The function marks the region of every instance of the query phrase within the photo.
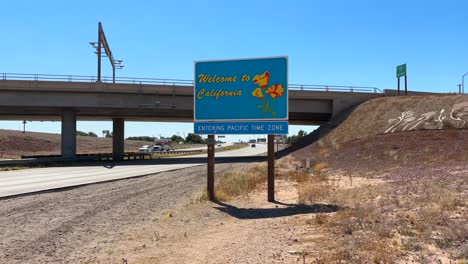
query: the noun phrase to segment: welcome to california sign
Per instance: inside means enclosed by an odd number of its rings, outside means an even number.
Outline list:
[[[236,121],[288,121],[288,92],[287,88],[288,78],[288,57],[270,57],[266,58],[243,59],[216,61],[195,61],[194,111],[194,122]]]

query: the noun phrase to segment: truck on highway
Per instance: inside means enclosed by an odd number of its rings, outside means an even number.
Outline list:
[[[171,145],[162,145],[156,144],[154,145],[153,146],[153,150],[154,152],[159,151],[169,151],[173,149],[169,146]]]
[[[155,140],[153,145],[145,145],[139,148],[138,151],[140,153],[150,153],[157,152],[168,151],[172,150],[172,148],[169,143],[171,142],[168,140],[161,140],[157,139],[159,140]]]
[[[138,150],[139,153],[149,153],[153,152],[153,146],[151,145],[145,145],[141,147]]]
[[[159,150],[154,150],[157,151],[168,151],[172,150],[172,148],[170,144],[170,140],[166,139],[155,139],[154,142],[154,148]]]

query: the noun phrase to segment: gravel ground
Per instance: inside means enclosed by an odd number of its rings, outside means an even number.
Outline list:
[[[189,200],[193,199],[192,195],[203,188],[206,182],[206,165],[149,176],[87,186],[0,200],[0,263],[81,263],[93,256],[120,234],[131,227],[141,225],[153,221],[181,203],[185,203]],[[215,166],[217,171],[223,170],[238,166],[240,164],[223,164]]]
[[[310,263],[329,254],[336,259],[347,259],[333,254],[348,245],[385,243],[392,241],[368,240],[355,236],[359,230],[352,234],[337,234],[317,222],[317,216],[332,220],[334,214],[355,204],[380,210],[375,215],[379,221],[384,218],[384,225],[398,231],[407,221],[407,215],[414,215],[428,223],[427,210],[419,210],[422,206],[427,209],[430,204],[425,202],[428,197],[435,202],[440,195],[430,195],[441,190],[446,194],[454,194],[465,202],[467,173],[465,143],[468,135],[467,131],[421,131],[377,136],[352,141],[335,146],[305,149],[295,155],[278,161],[278,170],[295,171],[306,157],[311,157],[314,164],[325,164],[339,175],[336,193],[344,195],[341,201],[315,203],[308,207],[297,206],[301,184],[278,179],[276,193],[278,203],[266,203],[266,186],[261,186],[254,193],[223,203],[191,203],[205,186],[206,165],[144,177],[87,186],[65,190],[0,200],[0,263],[120,263],[124,264],[173,263]],[[409,237],[413,244],[398,240],[399,236],[391,237],[397,245],[416,245],[422,248],[418,251],[402,248],[398,256],[386,256],[413,263],[432,253],[429,263],[450,263],[450,259],[463,258],[467,252],[466,234],[454,232],[444,226],[434,224],[441,236],[448,235],[455,246],[448,244],[450,252],[446,254],[433,245],[436,240],[429,236],[424,240],[417,236]],[[466,205],[444,213],[448,216],[443,222],[466,229]],[[373,253],[354,246],[349,248],[350,256],[360,256],[372,259]],[[217,164],[217,171],[256,165],[250,164]],[[377,200],[383,207],[374,207]],[[357,220],[349,218],[350,224]],[[440,205],[446,204],[442,198]],[[342,201],[344,206],[335,202]]]

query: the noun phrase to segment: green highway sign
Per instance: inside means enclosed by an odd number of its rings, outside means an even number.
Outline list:
[[[406,65],[407,64],[401,64],[403,65],[398,65],[397,68],[397,78],[405,76],[407,76]]]

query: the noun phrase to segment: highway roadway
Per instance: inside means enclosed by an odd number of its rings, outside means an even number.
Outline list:
[[[144,163],[139,162],[111,163],[107,165],[76,166],[74,167],[56,167],[27,169],[14,171],[6,171],[0,172],[0,197],[5,197],[56,189],[121,179],[144,176],[166,171],[171,171],[191,167],[203,165],[207,163],[191,163],[177,162],[177,164],[173,164],[164,159],[164,164]],[[265,153],[266,155],[267,148],[266,144],[256,144],[256,147],[250,147],[216,153],[215,157],[237,157],[256,156]],[[206,154],[187,156],[184,158],[206,158]],[[183,160],[178,157],[177,161]]]

